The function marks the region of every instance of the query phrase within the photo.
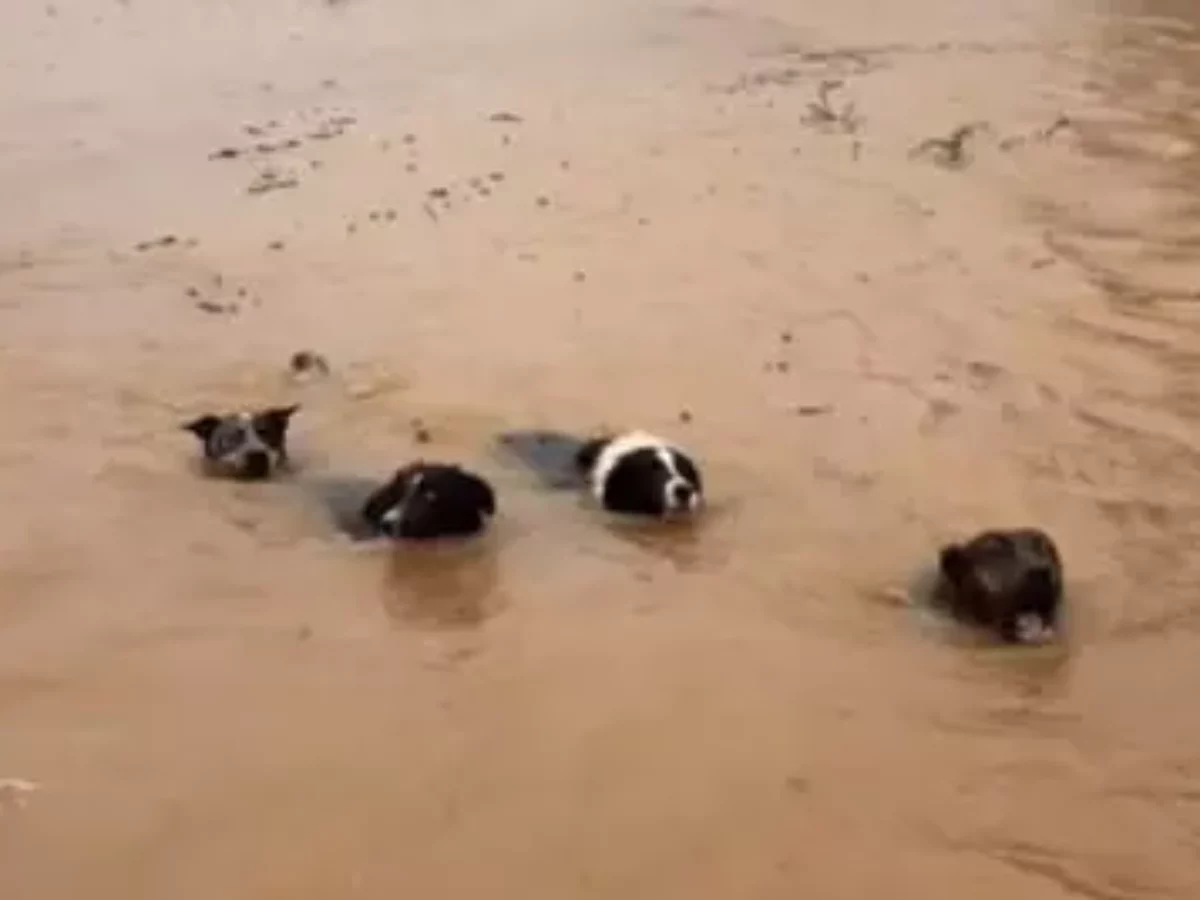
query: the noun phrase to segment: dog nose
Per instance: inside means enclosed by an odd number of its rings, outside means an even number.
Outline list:
[[[269,474],[270,468],[270,456],[264,451],[251,451],[244,456],[243,469],[243,474],[248,478],[264,478]]]
[[[678,508],[687,508],[689,505],[695,493],[691,485],[684,483],[678,483],[672,486],[670,493],[673,504]]]

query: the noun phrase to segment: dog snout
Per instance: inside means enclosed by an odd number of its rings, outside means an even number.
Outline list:
[[[695,489],[689,484],[685,482],[677,482],[670,487],[669,491],[669,495],[672,507],[676,509],[689,509],[695,496]]]
[[[266,451],[254,450],[245,454],[242,465],[242,475],[249,479],[260,479],[265,478],[270,474],[271,464],[270,456]]]

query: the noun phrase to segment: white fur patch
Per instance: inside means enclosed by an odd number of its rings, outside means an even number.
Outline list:
[[[418,472],[411,477],[404,494],[396,505],[387,510],[381,517],[381,522],[391,526],[398,525],[402,518],[407,505],[411,499],[417,492],[425,478],[424,474]]]

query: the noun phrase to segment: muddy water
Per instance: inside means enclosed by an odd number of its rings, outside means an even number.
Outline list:
[[[0,773],[37,789],[0,788],[0,889],[7,900],[63,898],[586,897],[1198,897],[1200,721],[1195,714],[1200,534],[1200,394],[1197,390],[1200,14],[1185,0],[820,2],[390,3],[66,1],[0,11],[0,187],[0,550]],[[528,425],[581,430],[638,424],[694,445],[710,473],[713,514],[688,540],[607,527],[572,495],[549,492],[488,448],[498,430]],[[1068,644],[1019,655],[981,647],[896,599],[938,542],[985,524],[1040,522],[1061,542],[1073,580]],[[461,459],[493,478],[505,513],[490,540],[468,551],[393,555],[340,540],[316,498],[322,478],[376,476],[417,453]],[[264,487],[221,486],[195,477],[179,420],[208,406],[295,401],[296,478]],[[330,359],[331,377],[300,383],[287,376],[287,357],[308,346]],[[984,121],[951,160],[923,142]],[[809,109],[824,79],[842,80],[824,115]]]

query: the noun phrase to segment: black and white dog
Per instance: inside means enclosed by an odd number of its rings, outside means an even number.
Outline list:
[[[984,531],[965,543],[948,545],[940,550],[940,581],[936,597],[961,619],[992,631],[1006,642],[1028,644],[1045,643],[1055,636],[1063,591],[1062,563],[1056,546],[1047,534],[1035,528]]]
[[[299,407],[294,405],[218,415],[208,414],[184,424],[183,428],[197,436],[202,441],[204,460],[209,471],[246,480],[266,480],[288,464],[287,434],[291,418]]]
[[[702,479],[696,465],[681,448],[643,431],[632,431],[620,435],[590,440],[584,443],[576,454],[575,463],[593,495],[604,508],[612,512],[666,518],[686,517],[699,511],[704,499]]]
[[[398,470],[389,482],[378,489],[366,500],[359,514],[375,535],[414,540],[473,535],[483,530],[497,511],[494,489],[484,479],[456,465],[417,462]]]

